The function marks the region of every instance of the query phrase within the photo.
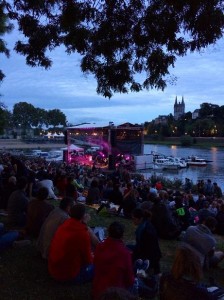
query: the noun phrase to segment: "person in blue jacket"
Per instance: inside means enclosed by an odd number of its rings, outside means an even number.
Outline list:
[[[0,223],[0,252],[1,252],[7,248],[13,245],[13,242],[17,240],[19,236],[19,232],[17,231],[6,231],[3,223]]]

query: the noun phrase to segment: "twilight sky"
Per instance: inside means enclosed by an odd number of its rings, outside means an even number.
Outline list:
[[[47,70],[38,67],[32,68],[26,65],[24,57],[17,54],[13,51],[13,43],[18,35],[18,31],[4,37],[11,52],[10,58],[8,59],[1,55],[0,68],[6,76],[0,87],[1,100],[11,111],[15,103],[22,102],[30,103],[36,107],[43,108],[47,110],[56,108],[62,110],[70,123],[75,124],[85,122],[92,122],[106,125],[112,120],[116,126],[125,122],[138,123],[140,124],[146,121],[150,121],[160,115],[167,115],[173,112],[173,108],[175,97],[180,101],[184,95],[186,112],[199,108],[201,103],[206,102],[220,105],[224,105],[224,85],[223,81],[224,63],[223,55],[224,51],[224,39],[220,40],[217,44],[208,48],[200,53],[194,53],[178,59],[174,69],[170,69],[170,73],[178,78],[174,85],[168,85],[164,92],[155,90],[143,91],[138,93],[120,94],[115,94],[110,100],[96,93],[96,82],[93,76],[85,76],[81,73],[79,65],[80,57],[76,54],[68,56],[63,48],[59,48],[49,54],[53,61],[53,65],[51,69]]]

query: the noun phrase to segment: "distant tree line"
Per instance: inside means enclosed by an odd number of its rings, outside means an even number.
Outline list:
[[[25,102],[19,102],[14,105],[12,112],[8,110],[4,104],[0,102],[0,133],[2,134],[5,129],[9,128],[13,129],[14,128],[20,128],[24,130],[28,129],[33,128],[39,129],[52,127],[53,128],[66,126],[67,121],[64,113],[58,109],[47,110],[33,106],[32,104]]]
[[[187,135],[194,137],[224,137],[224,105],[221,106],[209,103],[202,103],[200,106],[198,117],[192,120],[192,112],[187,112],[177,120],[175,120],[172,114],[167,116],[167,122],[158,124],[155,120],[150,122],[145,122],[144,126],[146,134],[151,136],[155,138],[162,137],[178,137],[182,136]]]

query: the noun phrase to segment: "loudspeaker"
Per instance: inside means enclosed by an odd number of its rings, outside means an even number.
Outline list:
[[[116,147],[116,130],[115,129],[111,129],[110,132],[110,139],[111,147]]]
[[[114,155],[110,154],[108,157],[108,169],[111,170],[115,170],[115,160]]]

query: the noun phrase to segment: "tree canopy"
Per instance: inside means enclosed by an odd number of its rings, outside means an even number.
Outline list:
[[[6,108],[4,104],[5,103],[0,102],[0,134],[3,134],[4,130],[4,128],[8,125],[10,118],[10,113]]]
[[[9,57],[9,51],[5,42],[2,37],[4,36],[4,34],[11,31],[13,27],[12,24],[10,24],[8,17],[8,16],[5,12],[5,5],[4,1],[0,1],[0,53],[2,53]],[[0,81],[2,81],[5,76],[2,71],[1,69],[0,71]]]
[[[25,129],[28,128],[33,127],[37,127],[41,128],[44,126],[46,127],[53,126],[54,128],[58,126],[65,126],[67,121],[66,118],[65,114],[58,109],[46,110],[39,108],[34,107],[32,104],[25,102],[19,102],[14,105],[12,114],[13,124],[20,127]]]
[[[97,92],[106,97],[111,97],[115,92],[126,93],[131,90],[137,92],[143,89],[155,88],[163,90],[171,78],[169,69],[174,66],[177,57],[186,55],[188,51],[197,51],[214,43],[222,36],[224,22],[223,1],[219,0],[106,0],[51,0],[47,1],[39,0],[9,0],[4,2],[7,8],[7,13],[10,19],[18,21],[19,30],[26,36],[24,41],[16,41],[15,50],[26,57],[27,64],[31,66],[42,66],[46,68],[51,67],[52,63],[49,52],[55,48],[64,45],[68,54],[76,52],[83,56],[80,65],[82,72],[93,74],[97,82]]]

